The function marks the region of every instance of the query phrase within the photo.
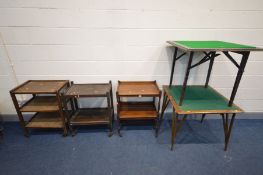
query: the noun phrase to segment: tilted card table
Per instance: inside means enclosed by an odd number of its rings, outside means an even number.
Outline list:
[[[180,113],[185,116],[181,119],[184,121],[188,114],[202,114],[202,122],[206,114],[220,114],[222,117],[225,136],[225,146],[224,150],[227,150],[228,143],[236,113],[242,112],[242,109],[233,104],[234,99],[241,79],[250,53],[252,51],[263,51],[263,49],[251,46],[220,41],[166,41],[170,44],[175,47],[175,50],[172,65],[170,80],[169,86],[163,86],[164,93],[162,109],[160,119],[162,122],[163,114],[170,101],[173,107],[172,122],[172,130],[171,149],[173,149],[176,134],[182,125],[183,122],[178,123]],[[208,85],[215,57],[220,56],[219,52],[223,53],[238,69],[236,78],[231,95],[229,100],[223,96],[214,89]],[[191,69],[204,63],[209,61],[208,73],[207,74],[205,84],[204,86],[187,86],[188,77]],[[178,59],[183,58],[183,56],[189,54],[189,58],[185,74],[183,85],[179,86],[172,86],[175,63]],[[196,52],[202,52],[205,56],[198,62],[192,65],[192,61]],[[233,58],[230,52],[238,54],[242,56],[240,64]],[[229,114],[232,114],[230,125],[228,120]],[[178,56],[178,50],[183,52]]]

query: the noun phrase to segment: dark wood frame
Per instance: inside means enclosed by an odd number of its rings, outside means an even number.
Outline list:
[[[24,134],[25,137],[29,137],[29,133],[28,128],[53,128],[55,127],[50,127],[46,125],[42,127],[27,127],[27,126],[38,114],[42,113],[57,112],[61,120],[62,124],[62,126],[57,128],[62,128],[63,130],[63,136],[67,136],[67,128],[66,123],[65,116],[62,109],[61,100],[61,95],[62,91],[70,85],[68,80],[29,80],[13,88],[15,89],[10,90],[10,94],[14,105],[18,116],[19,118],[20,124],[23,130]],[[40,94],[43,95],[54,95],[54,98],[56,98],[57,106],[58,107],[56,110],[48,111],[35,109],[37,110],[22,111],[21,109]],[[50,91],[48,90],[44,91],[30,92],[31,91],[23,92],[17,92],[18,89],[31,82],[44,82],[42,83],[49,82],[59,82],[63,81],[64,82],[59,89]],[[20,95],[18,94],[22,95],[23,94],[32,95],[32,98],[20,106],[16,97],[16,95]],[[27,123],[24,119],[23,112],[36,112],[31,118]]]
[[[202,114],[201,123],[207,114],[220,114],[222,117],[225,136],[225,147],[224,149],[226,152],[234,120],[237,113],[243,112],[243,109],[231,111],[233,110],[220,111],[216,110],[202,111],[181,111],[180,107],[183,103],[186,88],[189,75],[191,69],[204,63],[210,60],[207,75],[204,88],[208,87],[210,77],[214,61],[215,58],[221,54],[216,52],[222,52],[238,69],[238,71],[229,101],[228,106],[232,106],[235,98],[236,93],[242,77],[247,61],[249,57],[250,51],[263,51],[263,49],[261,48],[227,48],[189,48],[185,46],[175,42],[171,41],[166,42],[170,44],[175,47],[170,78],[169,87],[165,88],[164,89],[163,102],[162,106],[160,123],[161,123],[164,112],[170,101],[171,101],[173,107],[172,120],[172,128],[171,151],[173,148],[174,142],[178,129],[175,128],[178,122],[178,118],[179,114],[184,114],[183,121],[185,120],[188,114]],[[168,92],[168,88],[172,86],[175,63],[179,59],[186,54],[189,53],[189,58],[185,74],[181,95],[178,105],[173,98]],[[204,52],[204,57],[199,62],[193,65],[192,64],[193,57],[195,52]],[[229,52],[236,53],[243,56],[239,65],[235,60],[230,54]],[[228,125],[228,114],[232,114],[230,125]],[[183,51],[183,54],[177,56],[179,49]],[[179,122],[182,123],[177,127],[180,128],[183,122]]]
[[[138,120],[154,120],[155,122],[155,127],[154,125],[155,131],[155,136],[157,137],[158,132],[159,120],[159,113],[160,107],[161,95],[162,93],[157,84],[156,81],[118,81],[118,88],[116,93],[117,103],[117,120],[118,134],[121,138],[122,136],[122,135],[120,131],[121,129],[122,123],[125,122],[133,120],[137,121]],[[130,105],[132,107],[133,104],[142,107],[145,105],[146,105],[151,103],[154,107],[153,111],[154,109],[156,112],[156,116],[150,118],[146,117],[140,117],[122,118],[120,113],[125,105],[129,108]],[[150,84],[148,83],[154,84],[157,89],[158,89],[158,93],[152,93],[154,94],[149,93],[145,94],[146,93],[129,94],[129,93],[120,94],[119,92],[119,88],[122,83],[143,83]],[[123,97],[151,97],[154,99],[150,102],[148,101],[146,102],[137,102],[139,101],[133,102],[124,102],[120,99]],[[145,115],[145,111],[147,111],[147,109],[145,109],[140,112],[143,115]],[[131,84],[129,88],[132,89],[133,89],[133,85]],[[156,103],[156,97],[158,98],[157,105],[157,107],[155,103]]]
[[[185,74],[183,85],[183,91],[182,89],[179,105],[182,105],[184,99],[185,91],[186,88],[189,75],[191,69],[204,63],[207,61],[210,61],[206,80],[205,85],[206,88],[208,85],[214,61],[215,58],[221,54],[217,53],[218,52],[222,52],[238,69],[238,70],[233,88],[229,102],[229,106],[232,106],[237,91],[248,59],[250,54],[250,51],[263,51],[263,48],[193,48],[189,48],[185,46],[178,43],[174,43],[173,41],[167,41],[167,44],[168,43],[175,47],[170,78],[170,82],[169,84],[171,87],[173,80],[174,69],[176,61],[186,54],[189,53],[189,58]],[[197,63],[193,65],[192,64],[193,57],[195,52],[202,52],[204,53],[204,57]],[[239,65],[235,60],[230,54],[230,52],[231,52],[242,55],[241,61]],[[183,54],[177,56],[178,52],[179,49],[183,51]]]
[[[95,85],[104,85],[109,87],[109,89],[106,93],[92,94],[80,94],[82,95],[76,94],[72,95],[68,93],[71,87],[64,93],[63,97],[64,103],[66,103],[71,100],[71,110],[68,109],[66,105],[65,104],[65,109],[66,111],[70,111],[68,117],[68,125],[70,130],[72,134],[72,136],[75,136],[76,132],[73,127],[76,126],[98,125],[100,124],[107,125],[108,125],[109,129],[109,133],[108,136],[111,137],[113,133],[114,110],[113,98],[112,87],[112,83],[110,80],[109,83],[91,84],[75,84],[72,80],[71,85],[72,86],[77,85],[81,85],[85,86],[86,85],[90,86]],[[75,117],[82,111],[88,111],[92,112],[92,111],[96,112],[100,110],[105,110],[106,113],[107,111],[108,121],[103,122],[99,120],[94,119],[94,120],[87,122],[89,121],[78,122],[74,122],[74,117]],[[103,97],[107,98],[107,107],[105,108],[80,108],[78,104],[78,99],[84,97]],[[102,116],[97,116],[100,117]]]

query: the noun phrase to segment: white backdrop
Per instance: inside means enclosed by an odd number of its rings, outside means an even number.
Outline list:
[[[222,40],[258,46],[263,46],[263,0],[257,0],[248,1],[242,0],[183,0],[57,0],[0,0],[0,30],[3,40],[0,41],[0,110],[2,114],[16,114],[8,91],[16,85],[15,76],[20,83],[30,79],[69,79],[79,83],[107,82],[112,79],[115,89],[117,80],[157,80],[160,86],[169,82],[170,71],[173,51],[165,42],[169,40]],[[263,112],[263,53],[251,53],[246,69],[237,94],[235,103],[239,105],[247,112]],[[210,84],[225,95],[229,97],[237,70],[223,55],[216,60],[212,73]],[[205,74],[208,68],[206,64],[192,70],[189,81],[190,84],[201,84],[205,82]],[[184,72],[185,60],[180,60],[175,67],[175,84],[182,83],[182,76]],[[4,49],[3,41],[6,45],[7,50]],[[8,63],[8,55],[12,61]],[[10,69],[13,65],[15,73]],[[200,59],[200,55],[195,60]]]

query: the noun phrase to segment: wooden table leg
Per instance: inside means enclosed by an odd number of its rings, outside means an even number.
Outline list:
[[[209,81],[212,69],[214,62],[214,60],[216,56],[216,52],[212,52],[212,53],[209,65],[208,70],[208,71],[205,84],[205,88],[209,87],[208,86]]]
[[[235,116],[237,114],[234,114],[236,113],[232,114],[232,119],[231,117],[230,125],[228,129],[228,134],[227,132],[226,138],[224,150],[226,151],[228,146],[229,140],[231,134],[232,128],[234,122]]]
[[[173,59],[172,67],[171,71],[170,80],[169,86],[173,85],[172,84],[174,72],[174,69],[176,60],[178,49],[176,46],[175,49]]]
[[[227,133],[226,129],[225,120],[225,115],[224,114],[220,114],[222,115],[223,126],[224,132],[224,136],[226,139],[226,133]]]
[[[27,128],[26,127],[25,121],[24,120],[23,115],[20,110],[19,108],[20,108],[16,97],[15,94],[14,94],[10,92],[11,97],[16,110],[17,114],[19,118],[20,124],[23,130],[24,134],[25,137],[29,137],[29,132]]]
[[[158,137],[159,130],[162,123],[163,119],[164,112],[167,107],[169,103],[169,100],[167,95],[164,91],[163,96],[163,100],[162,104],[161,113],[160,115],[158,128],[157,135]]]
[[[183,124],[187,117],[187,114],[184,115],[179,124],[179,115],[177,114],[175,114],[175,110],[173,108],[172,121],[172,134],[171,143],[172,141],[171,146],[171,150],[173,150],[174,146],[175,138],[176,140],[176,135],[180,130],[182,128]]]
[[[202,123],[206,115],[207,114],[202,114],[202,117],[200,122]]]
[[[0,126],[0,139],[4,138],[3,137],[3,128],[4,127]]]
[[[121,124],[119,116],[119,104],[117,104],[117,131],[119,136],[122,137],[122,135],[120,131],[121,129]]]
[[[225,135],[224,133],[225,137],[225,142],[224,151],[226,151],[228,146],[229,141],[232,129],[235,117],[236,114],[234,114],[236,113],[232,114],[232,118],[231,119],[230,124],[228,124],[228,114],[224,115],[226,116],[222,115],[223,123],[224,131]]]
[[[177,115],[176,117],[174,116],[179,114],[175,114],[175,111],[173,107],[172,118],[172,126],[171,141],[171,149],[172,151],[174,147],[174,143],[176,135],[176,131],[177,119],[175,119],[179,117]]]
[[[242,57],[240,65],[238,71],[234,85],[233,89],[232,90],[231,96],[229,102],[229,104],[227,105],[232,106],[233,102],[235,98],[236,93],[239,86],[239,84],[241,80],[246,64],[249,57],[250,52],[244,52]]]
[[[160,109],[161,98],[162,94],[160,90],[160,93],[158,99],[157,113],[157,117],[155,121],[156,122],[155,125],[155,137],[158,137],[158,131],[160,119],[160,113],[159,115]]]
[[[66,120],[63,110],[62,104],[60,103],[62,103],[61,96],[58,91],[56,95],[56,96],[59,108],[59,111],[58,111],[63,124],[63,129],[62,127],[63,131],[63,136],[66,137],[68,133]]]
[[[186,71],[183,85],[180,97],[179,105],[181,106],[183,102],[185,94],[185,92],[186,88],[189,75],[191,67],[192,61],[194,54],[193,50],[192,52],[191,50],[188,63]]]

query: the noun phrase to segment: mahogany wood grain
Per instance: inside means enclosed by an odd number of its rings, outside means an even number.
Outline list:
[[[160,92],[160,91],[157,84],[156,85],[156,81],[142,81],[138,82],[134,81],[119,81],[119,83],[117,91],[119,96],[159,96]]]
[[[40,94],[51,93],[55,93],[65,86],[65,85],[70,82],[67,80],[30,80],[10,91],[14,92],[12,93],[21,94]]]
[[[120,105],[120,111],[119,116],[120,120],[125,120],[134,119],[138,120],[139,119],[156,119],[157,117],[157,113],[156,108],[153,102],[121,102]]]
[[[39,112],[41,113],[37,113],[26,125],[27,128],[63,128],[63,123],[58,113],[56,112],[45,113]]]

